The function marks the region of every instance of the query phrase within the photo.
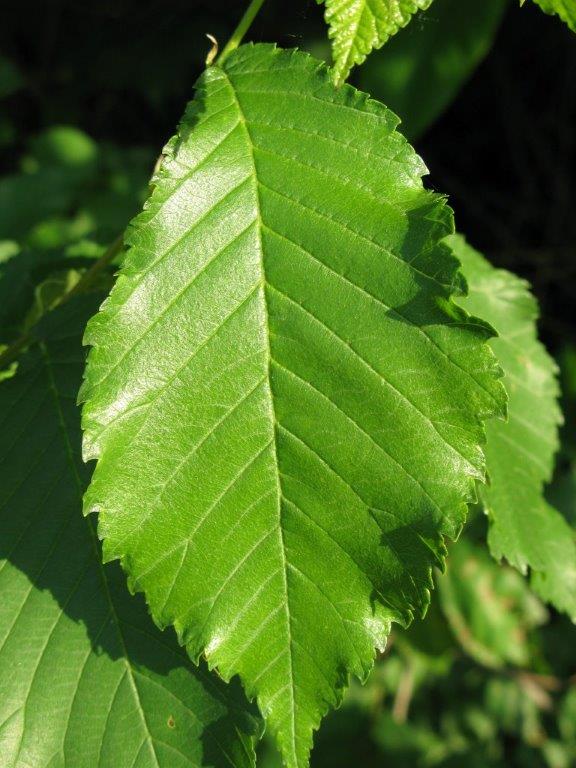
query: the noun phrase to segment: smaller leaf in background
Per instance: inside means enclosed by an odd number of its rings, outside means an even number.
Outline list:
[[[325,18],[329,26],[329,36],[332,41],[333,58],[334,64],[333,70],[335,83],[340,84],[346,80],[350,71],[354,66],[362,63],[373,49],[379,48],[393,35],[408,24],[414,14],[419,10],[429,7],[433,0],[317,0],[318,3],[326,3]]]
[[[565,422],[562,431],[561,459],[576,466],[576,345],[567,342],[559,351],[557,358],[560,369],[561,405]]]
[[[562,701],[559,709],[558,724],[563,741],[570,751],[573,758],[576,764],[576,685],[571,685]]]
[[[446,573],[437,577],[437,582],[442,610],[456,638],[464,650],[480,664],[495,668],[510,664],[521,666],[528,664],[531,656],[529,632],[545,622],[547,615],[546,610],[528,588],[524,579],[510,568],[500,566],[482,549],[462,538],[451,550]]]
[[[389,41],[384,50],[370,56],[359,72],[360,86],[395,112],[402,119],[401,130],[412,141],[421,136],[449,105],[474,70],[489,52],[509,0],[435,0],[434,4],[401,34]]]
[[[546,737],[542,727],[540,710],[545,707],[542,690],[532,685],[530,677],[504,678],[494,677],[489,679],[486,685],[484,704],[486,711],[496,719],[502,731],[509,734],[519,734],[526,743],[536,745],[543,743]]]
[[[30,154],[27,160],[28,164],[36,164],[40,167],[65,169],[82,177],[90,177],[95,173],[98,156],[98,148],[96,144],[86,133],[72,126],[54,126],[44,131],[30,141]]]
[[[576,4],[575,0],[533,0],[546,13],[552,15],[558,15],[568,26],[572,31],[576,32]],[[522,5],[525,0],[521,0]]]
[[[11,241],[4,241],[0,246],[4,246],[1,250],[5,258],[0,257],[0,341],[5,342],[12,340],[19,333],[22,321],[32,299],[35,281],[34,276],[37,269],[45,267],[50,261],[45,254],[40,254],[27,251],[20,251],[18,244]]]
[[[65,295],[77,285],[82,275],[80,270],[72,269],[58,272],[52,275],[35,287],[34,292],[34,299],[32,304],[25,317],[23,326],[24,330],[31,329],[40,319],[45,314],[56,307]]]
[[[448,241],[462,264],[469,286],[469,296],[460,302],[466,309],[491,323],[500,335],[490,342],[504,372],[504,382],[509,395],[508,422],[494,421],[488,423],[486,453],[489,484],[478,489],[490,522],[488,540],[491,552],[496,559],[506,558],[509,563],[524,573],[531,569],[532,585],[541,597],[576,619],[576,546],[574,532],[560,513],[545,502],[543,495],[544,484],[551,479],[554,455],[558,448],[558,428],[561,418],[558,402],[557,366],[537,338],[538,305],[526,282],[507,271],[495,268],[459,236],[451,236]]]
[[[69,252],[34,250],[28,249],[21,251],[17,245],[12,249],[6,248],[7,258],[2,260],[2,243],[0,243],[0,341],[9,343],[36,322],[46,309],[51,309],[56,305],[55,299],[63,293],[81,274],[101,252],[100,248],[89,250],[93,243],[79,242],[76,249]],[[109,283],[105,281],[100,285],[107,288]],[[4,245],[8,245],[10,241],[4,241]]]

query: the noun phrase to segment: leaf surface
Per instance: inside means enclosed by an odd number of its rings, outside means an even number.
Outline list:
[[[98,512],[106,559],[121,558],[134,590],[143,590],[158,624],[173,624],[194,658],[203,652],[225,679],[238,672],[250,696],[256,696],[290,766],[305,766],[313,732],[328,708],[339,703],[350,672],[365,678],[393,620],[405,623],[427,606],[431,566],[443,557],[442,535],[457,535],[483,469],[481,419],[503,408],[504,393],[486,340],[492,331],[456,307],[450,296],[463,285],[454,258],[440,241],[453,226],[445,200],[421,187],[422,162],[395,129],[396,117],[351,87],[334,88],[328,69],[305,54],[247,45],[204,74],[176,138],[169,145],[149,204],[128,233],[129,253],[112,294],[89,325],[86,340],[92,345],[83,392],[86,459],[99,458],[85,510]]]
[[[508,422],[491,421],[487,426],[486,455],[489,483],[479,491],[490,521],[488,541],[492,553],[497,560],[503,558],[524,573],[531,568],[533,586],[545,600],[576,618],[576,548],[574,532],[562,515],[545,501],[543,495],[544,484],[550,480],[558,441],[558,428],[561,418],[558,402],[557,367],[538,339],[536,323],[538,308],[526,282],[504,270],[494,268],[459,236],[452,236],[449,241],[462,264],[469,284],[469,296],[459,302],[469,311],[478,313],[495,327],[499,335],[491,343],[505,375],[504,381],[509,395]]]
[[[340,84],[345,81],[351,69],[355,66],[362,63],[373,49],[380,48],[392,36],[408,24],[414,14],[418,11],[429,7],[433,0],[317,0],[318,3],[326,3],[325,18],[329,26],[329,36],[332,41],[332,46],[334,65],[333,69],[335,81]]]
[[[3,768],[187,768],[198,766],[250,768],[254,763],[252,736],[257,724],[238,686],[225,686],[202,667],[198,670],[170,634],[160,632],[151,622],[142,598],[129,596],[119,565],[103,567],[94,524],[81,516],[81,499],[89,474],[81,459],[80,413],[75,403],[84,363],[81,335],[87,319],[97,306],[95,299],[82,298],[56,311],[44,321],[38,342],[20,362],[16,376],[0,384],[0,734],[0,761]]]

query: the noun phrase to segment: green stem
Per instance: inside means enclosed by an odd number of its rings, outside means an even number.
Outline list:
[[[64,294],[57,306],[61,305],[75,296],[85,292],[95,281],[102,272],[122,249],[123,245],[123,234],[116,238],[116,239],[99,259],[93,263],[91,267],[87,270],[77,284]],[[7,349],[0,353],[0,370],[5,368],[13,362],[19,355],[23,351],[32,343],[37,340],[33,332],[33,328],[16,339]]]
[[[265,0],[252,0],[249,5],[235,30],[216,61],[217,64],[223,64],[230,53],[238,47],[262,6]]]

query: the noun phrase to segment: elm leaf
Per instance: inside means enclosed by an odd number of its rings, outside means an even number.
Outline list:
[[[441,242],[454,225],[444,198],[422,188],[423,164],[396,129],[397,120],[387,109],[349,86],[335,88],[326,67],[303,53],[263,45],[242,47],[203,75],[175,139],[169,143],[148,204],[127,233],[128,254],[112,293],[87,328],[86,341],[92,345],[82,392],[85,458],[99,460],[85,500],[85,512],[97,511],[105,559],[120,558],[133,590],[144,591],[156,623],[173,626],[194,659],[203,653],[225,680],[238,673],[250,698],[255,696],[290,768],[307,765],[313,732],[328,709],[339,704],[351,673],[365,679],[393,621],[405,624],[428,606],[432,567],[444,558],[443,536],[457,536],[484,470],[483,419],[505,410],[505,396],[496,362],[486,342],[493,330],[458,307],[451,298],[466,287],[450,250]]]
[[[386,41],[409,23],[412,17],[417,11],[427,9],[433,0],[317,0],[318,3],[326,3],[325,18],[329,26],[329,36],[331,40],[334,64],[333,71],[335,81],[338,85],[345,81],[353,67],[362,63],[372,50],[380,48]]]
[[[491,552],[496,559],[504,559],[525,574],[530,568],[532,585],[541,597],[576,619],[576,548],[575,533],[565,518],[544,500],[544,486],[551,478],[558,441],[558,427],[562,419],[558,401],[557,366],[537,337],[538,306],[526,282],[509,272],[494,267],[459,236],[452,236],[449,242],[462,263],[469,286],[469,296],[460,302],[469,311],[478,312],[495,327],[499,335],[490,342],[504,372],[504,382],[509,395],[508,422],[491,421],[487,426],[486,460],[490,483],[480,489],[481,499],[490,521],[488,541]]]

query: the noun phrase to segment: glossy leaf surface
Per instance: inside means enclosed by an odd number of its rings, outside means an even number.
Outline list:
[[[334,88],[328,69],[305,54],[247,45],[204,74],[176,138],[170,143],[149,204],[129,231],[127,259],[109,299],[89,325],[86,340],[92,345],[83,392],[86,458],[99,460],[86,500],[86,512],[97,511],[106,559],[121,558],[134,589],[143,590],[158,624],[173,624],[193,657],[203,653],[226,679],[237,672],[276,734],[288,766],[305,766],[314,730],[329,707],[338,705],[350,672],[365,678],[393,620],[405,623],[427,606],[431,566],[443,558],[442,535],[457,535],[483,470],[483,418],[503,410],[504,394],[487,340],[492,331],[451,302],[463,282],[451,253],[440,241],[453,225],[443,198],[422,189],[423,163],[395,129],[396,117],[351,87]]]

